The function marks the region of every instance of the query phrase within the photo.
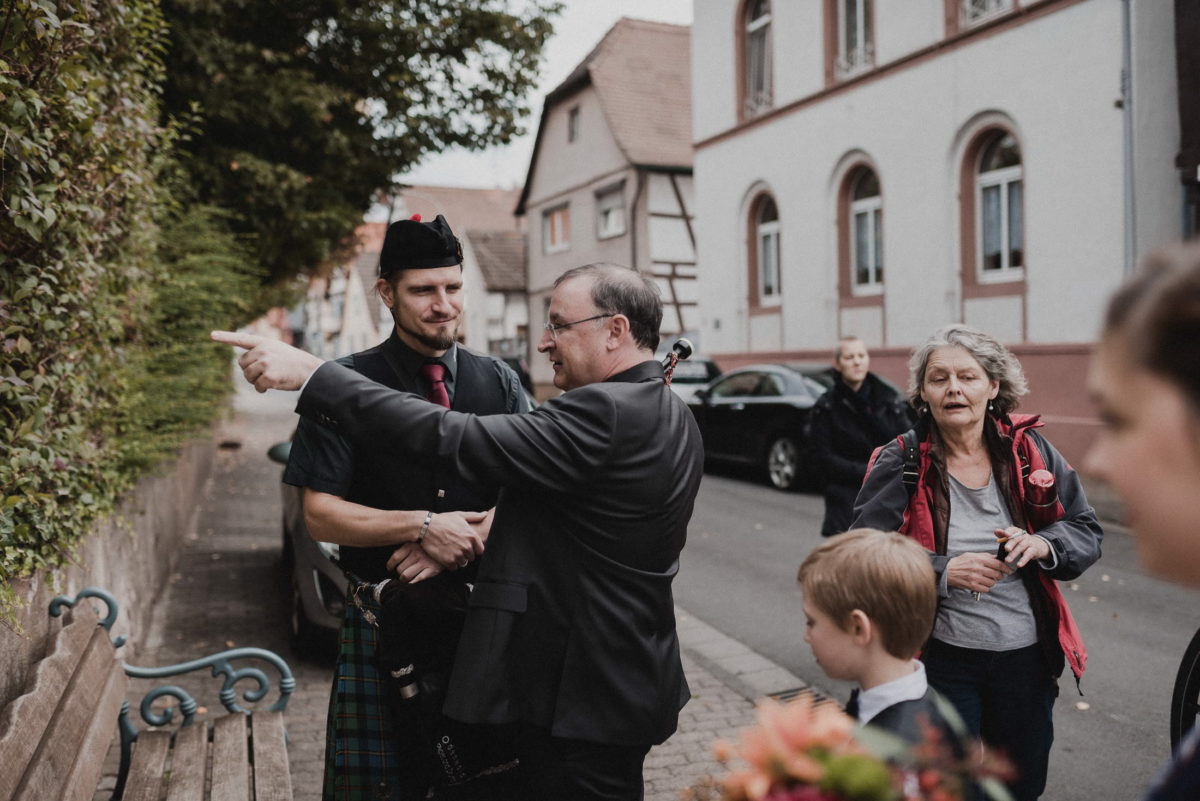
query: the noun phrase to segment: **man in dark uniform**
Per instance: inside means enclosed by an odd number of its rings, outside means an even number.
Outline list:
[[[391,558],[410,580],[464,567],[477,545],[448,549],[446,542],[473,542],[486,537],[491,518],[485,513],[496,503],[496,489],[476,486],[382,447],[351,443],[324,427],[301,418],[283,481],[304,488],[305,521],[313,538],[340,545],[340,564],[351,580],[328,716],[324,801],[425,798],[417,772],[402,762],[376,663],[378,602],[362,587],[396,575],[387,567]],[[395,319],[393,334],[377,347],[339,359],[339,363],[390,388],[416,393],[456,410],[482,415],[528,411],[516,374],[498,359],[474,354],[455,344],[463,310],[462,250],[441,214],[430,224],[417,219],[397,221],[389,227],[381,250],[377,290]],[[445,579],[467,581],[469,571],[461,570]]]
[[[911,410],[906,400],[870,371],[870,356],[862,339],[847,335],[840,340],[834,357],[835,385],[819,398],[810,413],[809,443],[819,474],[824,477],[825,513],[821,534],[827,537],[846,531],[851,522],[854,502],[865,475],[868,461],[875,447],[882,445],[910,428],[913,422]]]
[[[703,471],[703,448],[695,421],[683,400],[665,385],[664,367],[654,357],[663,308],[653,281],[618,265],[598,264],[572,269],[556,280],[539,349],[551,360],[555,386],[565,391],[526,415],[476,416],[456,413],[371,383],[340,366],[262,337],[214,331],[212,339],[250,349],[238,359],[246,378],[258,388],[303,389],[296,411],[358,442],[374,442],[470,483],[500,489],[494,524],[475,583],[446,698],[445,715],[470,724],[515,725],[525,800],[638,801],[643,797],[642,765],[650,747],[670,737],[689,693],[680,658],[671,589]]]

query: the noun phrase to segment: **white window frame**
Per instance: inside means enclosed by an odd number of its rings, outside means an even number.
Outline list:
[[[566,251],[570,249],[570,223],[569,204],[563,204],[544,211],[542,217],[543,243],[543,251],[548,254]]]
[[[969,28],[1005,14],[1012,10],[1016,4],[1015,0],[959,0],[959,23],[961,28]]]
[[[625,208],[624,187],[620,185],[596,192],[596,234],[598,239],[602,240],[617,237],[625,234],[627,229]]]
[[[745,90],[744,109],[746,116],[754,116],[773,107],[773,74],[772,70],[773,52],[771,30],[772,14],[768,2],[767,13],[757,19],[745,21]],[[756,54],[750,42],[755,37],[761,37],[761,51]],[[761,77],[761,90],[755,91],[756,77]],[[755,55],[759,56],[759,61],[755,62]]]
[[[757,292],[760,307],[781,306],[781,269],[780,246],[780,220],[756,223],[755,234],[757,285]],[[769,271],[765,242],[773,243],[773,262]],[[767,278],[769,274],[774,278],[774,291],[771,295],[767,293]]]
[[[837,70],[839,78],[846,78],[874,67],[873,31],[868,37],[868,30],[871,0],[837,0],[838,17]],[[859,44],[852,52],[847,50],[847,18],[846,11],[848,2],[856,6],[856,37]]]
[[[1023,163],[986,172],[976,171],[975,190],[976,216],[976,273],[979,283],[1000,283],[1024,280],[1024,264],[1015,268],[1010,264],[1011,256],[1009,203],[1011,187],[1015,184],[1021,184],[1022,218],[1022,238],[1021,242],[1022,262],[1025,262],[1025,243]],[[1000,205],[1001,267],[997,270],[984,270],[984,247],[985,235],[984,206],[983,197],[986,189],[1000,187]]]
[[[871,296],[883,294],[882,260],[882,243],[877,240],[881,237],[882,225],[882,195],[878,194],[873,196],[852,201],[850,206],[849,247],[851,279],[851,291],[853,296]],[[858,249],[857,222],[860,215],[868,220],[867,234],[868,246],[868,270],[869,278],[867,282],[860,282],[858,275]]]

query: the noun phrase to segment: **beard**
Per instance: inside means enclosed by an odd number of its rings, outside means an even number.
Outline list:
[[[459,319],[454,320],[454,325],[443,333],[431,335],[408,326],[400,319],[399,315],[393,314],[395,326],[412,338],[426,347],[436,351],[445,351],[454,345],[459,326]]]

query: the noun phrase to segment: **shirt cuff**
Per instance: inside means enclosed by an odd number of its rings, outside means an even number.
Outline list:
[[[298,396],[304,392],[307,385],[315,373],[317,371],[315,370],[308,375],[300,387],[298,391]],[[320,369],[319,367],[316,369]]]

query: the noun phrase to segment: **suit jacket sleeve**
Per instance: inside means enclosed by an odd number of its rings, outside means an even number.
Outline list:
[[[416,461],[437,462],[441,469],[452,469],[464,482],[483,487],[537,487],[563,493],[586,486],[595,469],[605,462],[619,423],[619,409],[602,385],[583,387],[551,400],[530,414],[479,416],[451,411],[415,395],[388,389],[332,361],[315,371],[301,395],[296,412],[328,427],[353,442],[393,449]]]

